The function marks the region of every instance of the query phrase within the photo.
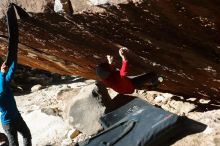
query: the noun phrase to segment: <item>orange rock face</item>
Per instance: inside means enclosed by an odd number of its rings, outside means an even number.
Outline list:
[[[107,54],[115,55],[116,66],[120,67],[120,58],[118,54],[118,50],[120,46],[126,46],[134,53],[129,56],[130,68],[130,74],[134,75],[147,71],[154,70],[165,77],[165,81],[159,88],[159,90],[165,91],[182,95],[186,95],[185,98],[192,96],[199,98],[208,98],[218,102],[220,98],[220,32],[220,17],[219,13],[220,1],[215,0],[205,1],[206,0],[195,1],[185,0],[180,2],[172,0],[163,0],[159,1],[149,0],[145,2],[121,4],[116,6],[107,4],[96,8],[104,10],[101,12],[83,12],[72,15],[61,15],[51,11],[47,11],[43,13],[32,13],[28,19],[23,20],[19,20],[20,41],[19,46],[19,63],[30,66],[62,74],[79,75],[88,78],[96,79],[94,68],[96,64],[104,60]],[[7,44],[7,31],[4,17],[0,22],[0,54],[4,57]]]

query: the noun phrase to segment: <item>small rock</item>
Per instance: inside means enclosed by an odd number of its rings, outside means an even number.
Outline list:
[[[89,138],[91,138],[91,136],[87,136],[86,134],[80,133],[77,137],[72,140],[75,142],[75,143],[84,141]]]
[[[203,104],[207,104],[212,100],[208,99],[200,99],[199,102]]]
[[[168,104],[162,105],[162,108],[171,112],[178,114],[178,115],[187,114],[191,111],[196,108],[196,105],[192,104],[188,102],[179,101],[173,100],[169,101],[166,103]]]
[[[35,92],[41,89],[42,89],[42,85],[38,84],[36,85],[35,85],[31,88],[31,92]]]
[[[61,2],[59,1],[61,0],[55,0],[54,7],[54,11],[57,12],[62,12],[63,10],[63,6]]]
[[[17,86],[17,89],[21,91],[25,91],[24,90],[21,86]]]
[[[68,146],[72,145],[72,140],[68,138],[66,139],[64,139],[61,144],[61,146]]]
[[[156,96],[154,101],[158,103],[160,103],[164,101],[165,97],[161,96]]]
[[[197,100],[197,98],[191,98],[193,97],[189,98],[188,97],[187,101],[192,101],[193,102]]]
[[[172,98],[173,96],[173,94],[168,93],[164,93],[162,94],[167,100]]]
[[[162,77],[158,77],[158,81],[161,82],[163,82],[163,78]]]
[[[112,99],[118,95],[118,93],[112,89],[110,88],[108,88],[108,93],[111,98]]]
[[[69,139],[73,139],[79,135],[80,133],[80,131],[74,128],[75,129],[70,130],[67,135],[67,136]]]
[[[58,116],[59,114],[59,112],[62,112],[57,108],[42,108],[41,111],[42,112],[48,115]]]

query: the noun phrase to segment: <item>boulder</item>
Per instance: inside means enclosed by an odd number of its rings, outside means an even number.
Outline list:
[[[99,122],[99,118],[112,108],[110,95],[109,96],[106,88],[102,85],[98,83],[95,84],[92,84],[82,88],[78,95],[74,96],[68,103],[67,108],[67,115],[65,116],[67,120],[72,127],[74,127],[83,133],[87,135],[93,135],[95,134],[103,128]]]
[[[76,13],[71,16],[49,11],[54,2],[50,1],[36,0],[29,3],[25,0],[18,0],[17,4],[26,9],[29,13],[30,17],[23,20],[19,20],[19,31],[20,37],[18,62],[22,64],[56,73],[67,75],[78,75],[90,79],[97,79],[95,72],[95,68],[97,64],[105,60],[106,54],[115,55],[115,64],[119,69],[122,61],[118,55],[118,50],[121,46],[125,46],[133,52],[129,57],[130,67],[130,74],[135,75],[153,70],[164,77],[164,83],[157,89],[164,92],[168,92],[186,97],[207,98],[218,102],[220,95],[220,69],[219,65],[220,61],[220,19],[217,13],[220,5],[220,1],[213,0],[209,1],[204,0],[196,1],[184,0],[186,1],[147,1],[135,0],[128,2],[120,1],[120,3],[109,0],[107,4],[101,4],[105,1],[74,0],[70,0],[73,10],[81,9],[85,12]],[[7,31],[4,17],[0,21],[0,56],[4,57],[6,53],[7,43]],[[96,7],[104,11],[89,11],[85,7],[97,5]],[[0,9],[6,9],[5,5],[0,5]],[[37,3],[37,7],[33,4]]]
[[[36,85],[35,85],[31,88],[31,92],[34,92],[39,90],[43,88],[42,85],[38,84]]]
[[[35,110],[31,112],[22,116],[27,124],[31,132],[33,138],[32,141],[33,146],[54,145],[54,143],[60,143],[65,137],[65,136],[69,130],[69,127],[67,123],[63,121],[63,120],[61,117],[57,116],[48,115],[44,113],[40,110]],[[18,145],[22,145],[21,143]]]
[[[16,3],[19,7],[20,6],[26,10],[27,12],[40,13],[46,12],[47,10],[52,8],[51,6],[55,5],[54,4],[53,0],[30,0],[32,1],[26,0],[1,0],[0,3],[0,18],[4,17],[5,13],[7,10],[7,6],[8,6],[10,2]]]

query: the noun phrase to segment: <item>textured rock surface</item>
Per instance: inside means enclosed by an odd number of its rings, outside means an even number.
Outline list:
[[[0,18],[2,18],[5,14],[6,10],[7,12],[7,6],[9,5],[9,1],[10,2],[16,3],[19,7],[20,6],[26,10],[27,12],[31,12],[38,13],[46,12],[47,9],[52,8],[51,6],[52,6],[54,2],[52,1],[54,0],[30,0],[32,1],[28,0],[1,0],[0,3]]]
[[[68,113],[67,114],[67,119],[70,125],[77,128],[79,130],[84,133],[88,135],[93,135],[97,133],[98,131],[102,130],[102,126],[99,122],[99,118],[104,115],[104,114],[111,106],[111,98],[108,96],[107,89],[102,86],[93,84],[86,87],[82,89],[81,90],[79,94],[71,99],[67,104]]]
[[[117,66],[120,67],[120,59],[118,55],[118,50],[119,46],[126,46],[136,54],[130,56],[133,69],[130,73],[133,75],[153,68],[165,77],[165,83],[159,88],[161,90],[188,96],[202,97],[219,100],[220,94],[220,69],[219,65],[220,59],[220,40],[219,31],[220,25],[219,12],[220,2],[216,0],[204,1],[206,0],[196,1],[185,0],[180,2],[172,0],[163,0],[157,1],[151,0],[137,3],[127,2],[117,5],[111,5],[115,2],[110,0],[109,4],[97,6],[93,6],[93,11],[82,12],[74,15],[62,15],[53,12],[53,1],[36,0],[28,3],[24,0],[18,0],[17,3],[30,12],[39,12],[37,13],[32,13],[29,19],[19,21],[20,34],[19,55],[19,63],[30,66],[62,74],[69,74],[80,75],[87,78],[96,79],[94,69],[96,64],[104,59],[105,54],[110,54],[115,56]],[[4,41],[7,35],[7,31],[4,17],[0,22],[0,32],[1,38],[0,49],[1,47],[0,55],[4,56],[7,43]],[[91,3],[85,0],[80,4],[73,0],[70,1],[74,12],[76,8],[87,9]],[[3,2],[1,1],[1,12],[4,7]],[[97,9],[98,13],[94,13]]]

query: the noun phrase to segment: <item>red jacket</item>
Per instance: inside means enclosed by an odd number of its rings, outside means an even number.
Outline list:
[[[111,70],[111,74],[110,75],[107,79],[103,80],[103,83],[107,86],[111,88],[117,92],[123,94],[129,94],[133,93],[135,88],[134,87],[130,79],[126,76],[127,74],[127,63],[128,65],[127,61],[123,61],[122,64],[122,66],[119,73],[119,71],[116,71],[115,67],[112,66]]]

